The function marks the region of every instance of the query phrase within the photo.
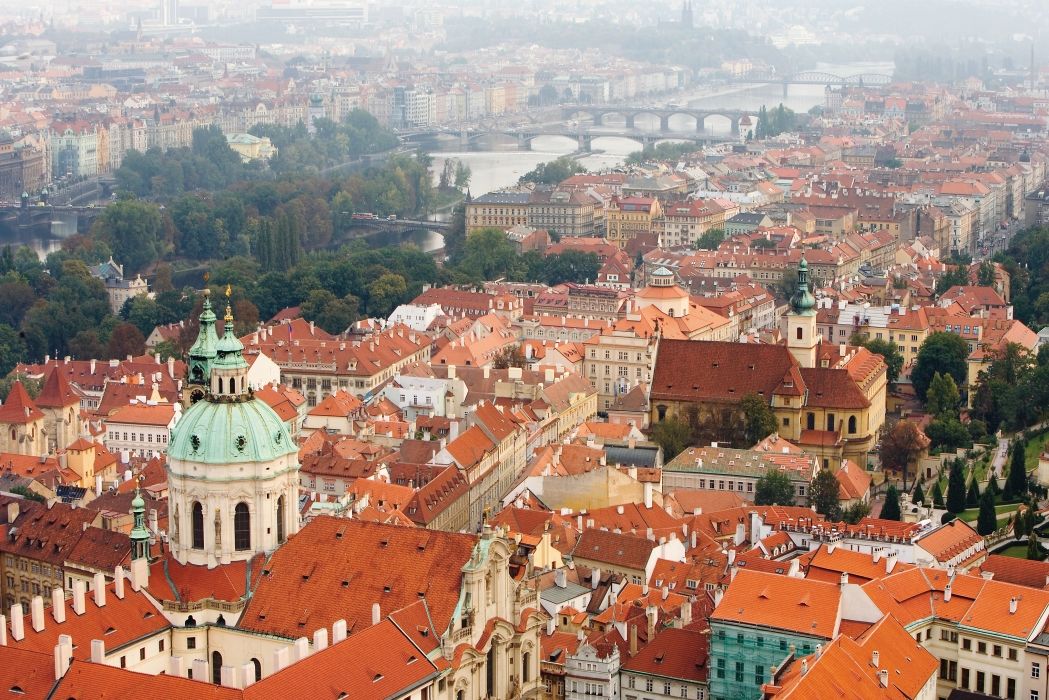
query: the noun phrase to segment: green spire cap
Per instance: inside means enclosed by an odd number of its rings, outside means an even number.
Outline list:
[[[791,300],[792,311],[796,315],[814,315],[815,311],[816,301],[809,288],[808,271],[808,265],[806,259],[802,257],[798,269],[798,286],[796,291]]]

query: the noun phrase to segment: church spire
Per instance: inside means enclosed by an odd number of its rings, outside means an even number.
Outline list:
[[[145,502],[136,486],[135,497],[132,502],[133,528],[130,533],[132,557],[133,560],[148,558],[150,534],[145,524]]]
[[[798,269],[798,287],[791,299],[791,304],[794,315],[815,315],[814,309],[816,304],[815,299],[810,290],[807,260],[803,257],[800,262]]]
[[[200,323],[197,338],[188,352],[187,403],[193,402],[202,398],[209,383],[211,368],[217,353],[218,338],[215,328],[216,319],[210,300],[210,290],[205,288],[202,312],[199,316]]]

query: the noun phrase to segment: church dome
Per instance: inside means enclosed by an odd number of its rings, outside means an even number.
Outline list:
[[[252,397],[236,400],[226,400],[209,397],[195,403],[186,410],[172,431],[168,454],[168,459],[216,465],[223,465],[272,461],[286,455],[297,453],[297,448],[290,436],[284,423],[268,404]]]

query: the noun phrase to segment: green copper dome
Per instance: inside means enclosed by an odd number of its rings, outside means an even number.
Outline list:
[[[798,286],[796,291],[790,301],[794,315],[810,316],[815,314],[816,300],[809,290],[808,269],[807,261],[802,257],[798,269]]]
[[[218,341],[216,345],[216,357],[212,364],[212,368],[247,368],[248,364],[243,357],[243,345],[234,332],[233,318],[231,308],[227,305],[225,319],[224,334]]]
[[[249,397],[238,400],[219,399],[209,396],[189,407],[172,430],[168,454],[169,459],[218,465],[271,461],[283,456],[296,453],[297,449],[282,420],[265,402]]]

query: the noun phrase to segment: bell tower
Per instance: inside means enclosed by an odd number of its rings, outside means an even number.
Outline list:
[[[216,317],[212,309],[209,289],[204,289],[203,309],[199,317],[200,324],[197,338],[188,353],[187,378],[183,390],[183,406],[187,408],[204,397],[208,391],[212,364],[216,357],[218,340],[215,328]]]
[[[818,334],[815,299],[809,288],[809,278],[807,261],[802,257],[798,269],[798,288],[790,301],[791,310],[787,317],[787,345],[792,356],[797,360],[801,367],[812,368],[816,366],[816,354],[820,338]]]

